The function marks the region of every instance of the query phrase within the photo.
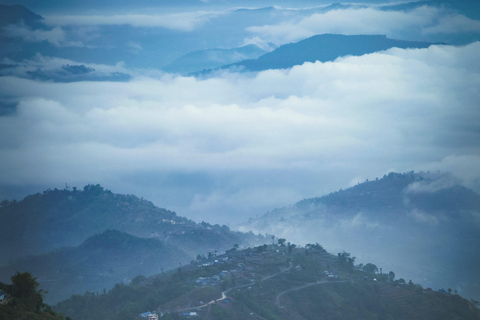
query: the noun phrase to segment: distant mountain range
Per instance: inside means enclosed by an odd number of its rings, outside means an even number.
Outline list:
[[[171,73],[186,74],[201,71],[205,69],[212,69],[241,61],[247,59],[255,59],[268,52],[253,44],[231,49],[211,49],[194,51],[179,58],[161,69],[165,71]]]
[[[480,298],[480,288],[477,284],[480,280],[480,257],[474,253],[480,245],[480,195],[456,183],[454,179],[447,174],[433,173],[409,173],[404,174],[391,173],[380,179],[365,182],[345,190],[341,190],[322,197],[303,200],[289,207],[274,210],[241,226],[239,230],[249,230],[276,235],[297,243],[319,242],[330,250],[350,250],[357,253],[358,262],[367,260],[374,261],[386,268],[394,267],[400,275],[404,274],[426,286],[449,286],[454,287],[465,296]]]
[[[23,6],[19,5],[8,5],[0,4],[0,26],[5,26],[11,24],[17,23],[21,21],[26,25],[32,27],[37,27],[41,25],[40,22],[44,19],[39,15],[34,13]]]
[[[44,299],[50,303],[55,303],[65,299],[74,294],[82,294],[88,291],[93,292],[101,292],[105,289],[109,289],[118,282],[129,281],[139,275],[150,275],[159,273],[163,269],[168,270],[189,262],[192,258],[184,251],[157,239],[136,237],[116,230],[109,230],[99,234],[92,236],[76,247],[60,248],[45,254],[14,260],[4,267],[0,267],[0,281],[8,284],[10,276],[17,272],[32,272],[38,280],[43,290],[48,292]]]
[[[264,245],[243,250],[232,249],[227,253],[148,278],[138,277],[129,285],[117,285],[108,293],[76,295],[56,305],[55,310],[75,320],[91,320],[140,319],[154,313],[163,319],[202,319],[209,320],[232,319],[312,319],[348,320],[367,319],[411,320],[480,320],[480,310],[475,307],[476,302],[463,298],[450,288],[433,290],[395,276],[394,271],[378,272],[373,264],[362,266],[348,262],[350,258],[342,253],[338,255],[329,254],[318,244],[310,244],[300,247],[288,243]]]
[[[296,65],[301,65],[306,62],[314,62],[318,61],[322,62],[333,61],[340,57],[352,55],[353,57],[385,50],[392,48],[428,48],[433,43],[390,39],[382,35],[352,35],[330,34],[323,34],[314,36],[298,42],[289,44],[283,45],[272,51],[263,55],[257,59],[246,60],[219,68],[219,70],[227,69],[233,71],[262,71],[270,69],[281,69],[290,68]],[[206,75],[216,70],[207,70],[199,73],[199,75]]]
[[[177,216],[174,212],[159,208],[148,201],[140,199],[132,195],[125,195],[115,194],[99,185],[88,185],[82,190],[51,190],[28,196],[21,201],[4,202],[0,210],[0,218],[2,222],[0,226],[0,263],[5,263],[12,259],[34,254],[46,253],[51,250],[67,246],[76,246],[95,234],[110,230],[117,230],[141,237],[149,237],[158,239],[180,247],[192,255],[212,249],[230,248],[234,243],[241,243],[248,240],[244,234],[230,231],[226,226],[213,226],[207,223],[198,224],[185,218]]]
[[[55,292],[55,296],[46,296],[46,302],[56,302],[69,296],[73,293],[82,293],[88,290],[101,290],[123,280],[129,281],[133,277],[140,274],[149,275],[189,262],[199,254],[225,250],[236,244],[243,245],[255,244],[264,241],[264,237],[249,233],[233,232],[227,226],[213,225],[203,222],[199,224],[185,218],[177,216],[174,212],[156,207],[150,202],[131,195],[115,194],[98,185],[88,185],[82,190],[50,190],[27,197],[20,201],[2,201],[0,210],[0,281],[6,282],[15,270],[29,271],[39,278],[39,282]]]

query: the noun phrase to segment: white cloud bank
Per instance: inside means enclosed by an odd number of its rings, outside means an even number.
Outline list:
[[[65,31],[61,27],[57,26],[50,30],[31,29],[23,24],[11,24],[4,27],[3,26],[3,30],[6,36],[11,37],[16,37],[21,38],[25,41],[30,42],[39,42],[46,41],[53,45],[57,47],[82,47],[85,45],[79,41],[69,41]]]
[[[213,17],[217,16],[219,13],[199,11],[197,12],[188,12],[164,14],[133,14],[111,15],[71,15],[45,16],[45,22],[50,25],[55,26],[74,26],[78,25],[85,26],[110,25],[130,25],[136,27],[158,27],[181,31],[191,31],[207,22]]]
[[[314,35],[327,33],[351,35],[366,34],[382,34],[394,39],[417,40],[429,40],[437,34],[453,34],[469,32],[480,33],[480,21],[471,19],[463,15],[441,8],[431,7],[426,5],[410,11],[384,11],[373,8],[357,8],[334,10],[323,13],[316,13],[307,17],[277,24],[249,27],[247,30],[265,41],[280,44],[298,41]]]
[[[206,80],[167,76],[156,78],[138,77],[127,83],[103,82],[52,83],[8,77],[0,77],[0,96],[19,101],[16,114],[0,117],[0,185],[34,185],[63,186],[65,182],[80,187],[87,183],[100,183],[113,191],[138,194],[189,217],[225,223],[230,219],[240,221],[251,215],[260,214],[274,203],[280,206],[346,186],[353,177],[361,176],[371,178],[393,171],[447,169],[474,184],[480,182],[480,110],[478,106],[480,81],[479,42],[463,47],[434,46],[419,50],[392,49],[382,53],[343,58],[327,63],[309,63],[286,70],[272,70],[254,74],[229,74]],[[188,196],[178,199],[170,195],[159,176],[178,173],[186,175],[202,173],[210,183],[187,183],[174,191],[190,190]]]

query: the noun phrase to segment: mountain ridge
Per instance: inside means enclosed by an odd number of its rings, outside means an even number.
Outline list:
[[[40,255],[24,257],[12,261],[7,265],[0,268],[0,281],[7,282],[6,276],[18,271],[33,273],[37,278],[42,288],[48,292],[44,300],[51,304],[57,303],[69,297],[73,294],[82,294],[87,291],[101,292],[105,289],[109,289],[117,283],[130,280],[139,275],[150,275],[159,273],[163,269],[167,270],[177,267],[179,263],[185,264],[191,260],[191,256],[177,247],[165,243],[157,239],[136,237],[116,230],[107,230],[102,233],[91,236],[78,246],[62,248]]]
[[[433,290],[395,276],[395,272],[383,273],[372,263],[356,265],[350,253],[329,254],[320,244],[308,244],[303,248],[290,243],[285,243],[285,239],[278,239],[278,243],[243,249],[232,248],[224,254],[198,260],[189,265],[147,278],[138,278],[129,285],[117,285],[106,294],[97,295],[90,293],[73,296],[55,306],[55,310],[61,312],[75,320],[126,319],[139,319],[155,313],[163,319],[199,318],[204,319],[317,319],[321,316],[333,320],[357,319],[422,320],[480,319],[480,311],[475,306],[478,302],[468,301],[450,289]]]
[[[216,49],[196,50],[180,57],[166,66],[162,67],[162,70],[171,73],[187,74],[209,69],[217,68],[227,64],[235,63],[236,62],[247,59],[254,59],[264,54],[266,51],[253,44],[231,49]]]
[[[251,233],[247,234],[231,231],[227,226],[213,225],[203,222],[198,224],[171,211],[157,207],[152,203],[132,195],[115,194],[98,185],[86,185],[83,190],[71,189],[65,190],[54,189],[28,196],[20,201],[2,201],[0,208],[0,218],[3,222],[0,226],[0,265],[10,260],[31,254],[42,254],[57,248],[80,245],[86,238],[110,229],[121,231],[140,237],[158,239],[179,247],[193,257],[199,253],[216,249],[221,250],[237,243],[256,241],[256,236]]]
[[[296,243],[317,242],[323,243],[330,251],[343,249],[358,252],[360,260],[375,260],[387,267],[395,265],[400,274],[409,274],[414,281],[422,281],[429,286],[457,286],[457,290],[478,300],[480,296],[480,289],[473,283],[480,280],[476,271],[480,266],[480,258],[473,254],[476,246],[480,245],[480,195],[458,184],[452,176],[440,173],[419,173],[410,172],[402,174],[391,173],[378,180],[364,182],[350,188],[319,197],[302,200],[291,206],[274,210],[256,218],[252,218],[238,229],[271,234],[288,239]]]
[[[322,62],[333,61],[340,57],[351,55],[358,56],[385,50],[392,48],[426,48],[435,43],[390,39],[383,35],[353,35],[331,34],[319,34],[297,42],[283,45],[272,51],[261,56],[257,59],[253,60],[246,60],[236,63],[224,66],[217,69],[203,71],[196,75],[207,75],[210,73],[223,70],[228,70],[246,72],[253,72],[264,71],[270,69],[285,69],[308,62],[314,62],[318,61]]]

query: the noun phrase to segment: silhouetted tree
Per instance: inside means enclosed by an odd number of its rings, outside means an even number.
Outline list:
[[[18,272],[11,277],[12,285],[12,297],[16,299],[20,304],[25,306],[27,310],[38,311],[43,307],[43,298],[42,296],[43,290],[38,290],[39,284],[36,278],[32,276],[31,272],[26,272],[22,273]]]
[[[377,266],[371,263],[367,263],[367,264],[363,266],[363,271],[367,272],[368,273],[375,274],[378,270]]]
[[[388,277],[390,281],[393,281],[395,278],[395,274],[392,270],[391,272],[390,270],[389,275]]]

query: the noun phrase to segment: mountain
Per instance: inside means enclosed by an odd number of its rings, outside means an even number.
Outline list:
[[[23,23],[28,26],[33,27],[38,27],[43,19],[40,15],[34,13],[23,6],[19,5],[8,5],[0,4],[0,26],[5,26],[11,24]]]
[[[87,239],[78,247],[58,249],[42,255],[27,257],[10,262],[6,267],[0,267],[0,281],[6,282],[9,275],[13,274],[18,271],[23,272],[30,272],[36,276],[41,287],[48,292],[44,298],[50,304],[56,303],[74,294],[83,293],[87,291],[102,292],[105,288],[110,288],[118,282],[129,281],[139,275],[150,275],[155,274],[164,269],[168,270],[189,262],[192,258],[186,253],[177,247],[166,244],[156,239],[144,239],[114,230],[108,230],[100,234],[95,235]]]
[[[140,237],[152,238],[160,240],[170,245],[179,247],[193,257],[200,253],[228,248],[234,244],[253,243],[259,239],[251,233],[247,234],[232,231],[226,226],[213,225],[203,222],[199,224],[185,218],[177,216],[174,212],[157,207],[151,202],[129,195],[116,194],[98,185],[86,185],[82,190],[73,189],[69,190],[49,190],[25,197],[22,201],[2,201],[0,210],[0,264],[4,264],[10,260],[28,255],[36,255],[64,247],[78,246],[89,237],[107,230],[116,230]]]
[[[298,42],[283,45],[276,49],[259,57],[258,59],[246,60],[233,64],[221,67],[220,69],[229,69],[235,71],[261,71],[271,69],[277,69],[290,68],[296,65],[301,65],[306,62],[310,62],[321,61],[321,62],[332,61],[340,57],[351,55],[358,56],[385,50],[392,48],[428,48],[433,43],[389,39],[385,36],[381,35],[351,35],[329,34],[323,34],[314,36]],[[207,74],[213,70],[202,72],[201,74]]]
[[[474,253],[480,244],[480,195],[456,183],[455,179],[447,174],[435,173],[418,173],[410,172],[405,174],[391,173],[373,181],[367,181],[350,188],[329,194],[321,197],[303,200],[289,207],[274,210],[241,226],[238,230],[249,230],[277,235],[297,243],[316,242],[322,243],[331,250],[350,250],[358,253],[357,259],[361,261],[368,260],[376,261],[386,269],[395,267],[400,275],[407,274],[414,280],[431,287],[446,286],[453,287],[466,296],[480,299],[480,289],[477,284],[480,279],[480,257]]]
[[[355,265],[349,253],[343,252],[336,255],[328,254],[320,244],[309,244],[302,248],[278,239],[279,244],[264,245],[242,250],[233,248],[224,254],[148,278],[139,278],[130,285],[117,285],[107,293],[98,295],[91,293],[73,296],[55,306],[55,310],[77,320],[141,319],[141,315],[157,314],[163,319],[183,319],[187,318],[210,319],[321,319],[343,320],[356,319],[424,320],[480,319],[480,310],[474,306],[479,302],[466,300],[450,289],[433,290],[403,279],[397,279],[393,271],[386,273],[378,272],[374,264]]]
[[[227,64],[231,64],[237,62],[247,59],[255,59],[266,53],[266,51],[253,44],[237,48],[229,49],[216,49],[198,50],[182,56],[161,69],[167,72],[172,73],[186,74],[200,71],[206,69],[211,69],[220,67]]]

